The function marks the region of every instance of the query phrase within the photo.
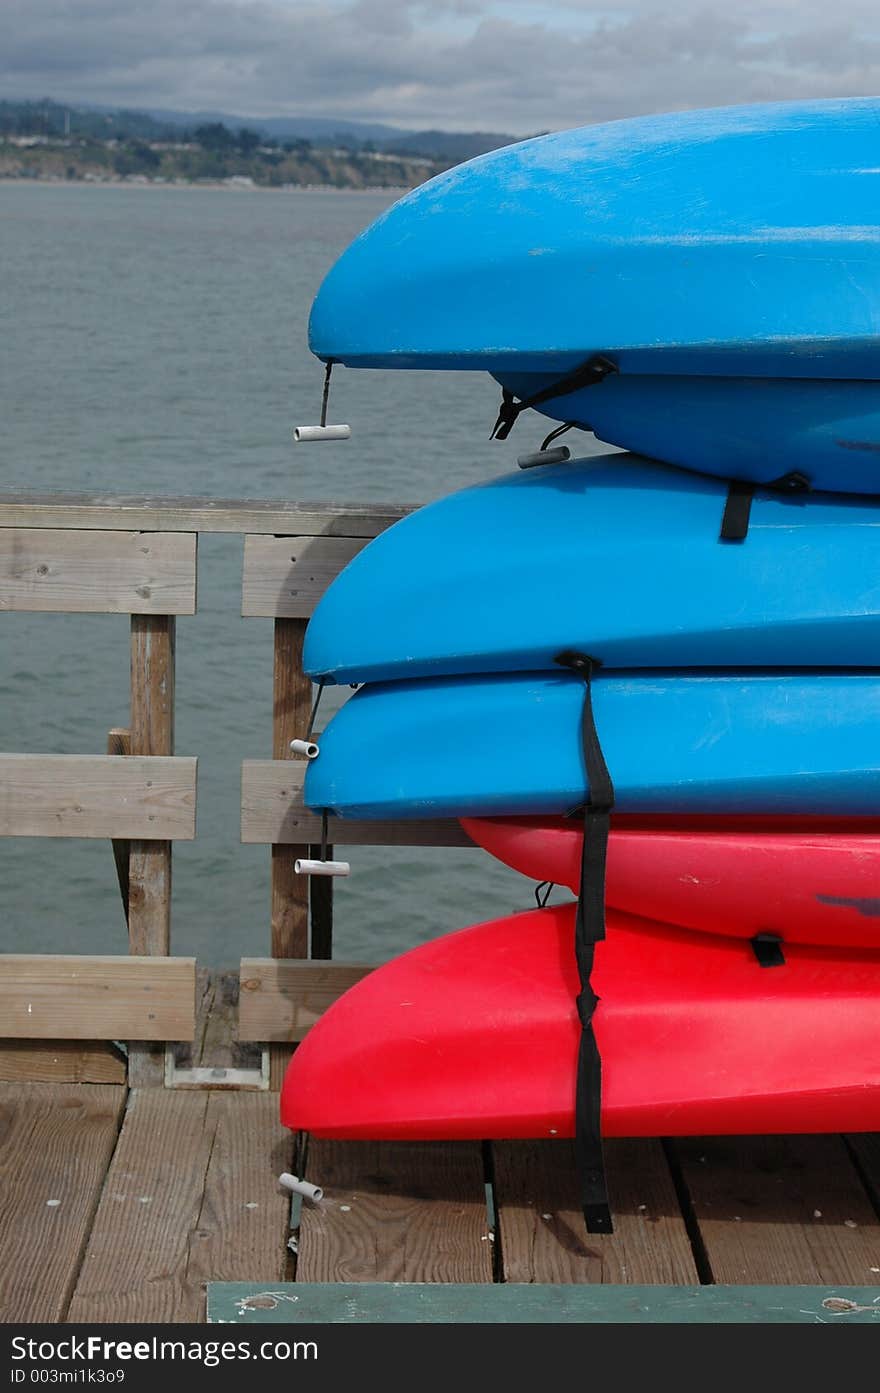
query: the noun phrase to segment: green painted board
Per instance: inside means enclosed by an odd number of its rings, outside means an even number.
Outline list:
[[[280,1283],[272,1287],[229,1282],[208,1284],[208,1323],[348,1324],[483,1323],[683,1323],[694,1324],[769,1323],[869,1323],[880,1318],[880,1295],[877,1288],[805,1286],[708,1286],[694,1287],[606,1285],[335,1283]]]

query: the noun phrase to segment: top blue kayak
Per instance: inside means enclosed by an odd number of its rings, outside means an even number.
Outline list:
[[[475,369],[491,373],[510,397],[507,408],[533,404],[545,416],[591,429],[603,441],[690,469],[765,483],[795,472],[816,489],[880,492],[880,99],[735,107],[629,120],[546,136],[501,149],[451,170],[403,198],[361,235],[330,271],[312,307],[309,345],[320,358],[356,367]]]
[[[362,367],[477,368],[497,374],[562,374],[594,354],[609,354],[621,373],[878,379],[880,318],[880,99],[850,99],[736,107],[639,118],[549,135],[494,151],[436,177],[398,202],[359,237],[330,271],[313,305],[310,346],[320,358]]]

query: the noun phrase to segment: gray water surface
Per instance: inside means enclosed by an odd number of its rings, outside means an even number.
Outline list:
[[[355,439],[339,446],[293,447],[292,424],[317,419],[322,371],[307,349],[307,311],[321,278],[343,247],[391,201],[392,195],[334,192],[253,193],[211,189],[56,186],[0,184],[0,489],[422,502],[515,467],[515,454],[540,438],[540,425],[524,423],[510,443],[487,442],[499,396],[483,374],[336,372],[331,416],[353,424]],[[268,951],[268,849],[239,845],[239,771],[241,759],[271,757],[272,622],[240,616],[241,539],[207,535],[200,539],[199,612],[177,626],[177,753],[199,756],[198,838],[175,847],[173,949],[217,964]],[[122,616],[13,615],[0,619],[0,750],[101,754],[109,727],[128,721],[128,620]],[[337,882],[336,953],[351,958],[378,960],[438,933],[531,904],[530,884],[478,851],[353,849],[351,881]],[[125,933],[109,845],[93,841],[0,839],[0,951],[115,952],[124,949]]]

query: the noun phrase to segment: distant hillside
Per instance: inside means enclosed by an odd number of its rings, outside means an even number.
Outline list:
[[[264,118],[211,111],[185,112],[159,109],[135,110],[65,104],[48,98],[28,101],[0,101],[0,135],[82,136],[97,140],[175,141],[203,126],[221,124],[231,130],[247,129],[278,143],[301,139],[320,147],[371,150],[453,164],[514,142],[517,138],[506,134],[477,132],[413,131],[377,123],[328,118],[298,117]]]
[[[382,142],[382,148],[391,153],[423,156],[427,158],[440,159],[453,163],[459,163],[495,149],[514,143],[519,137],[495,133],[453,133],[437,130],[399,134]]]

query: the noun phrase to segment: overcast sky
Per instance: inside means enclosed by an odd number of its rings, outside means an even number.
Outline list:
[[[880,10],[876,0],[633,0],[625,4],[562,0],[544,6],[522,0],[299,0],[0,0],[0,96],[195,110],[214,109],[255,116],[308,115],[375,120],[414,128],[481,129],[522,134],[646,112],[759,100],[880,93]]]

